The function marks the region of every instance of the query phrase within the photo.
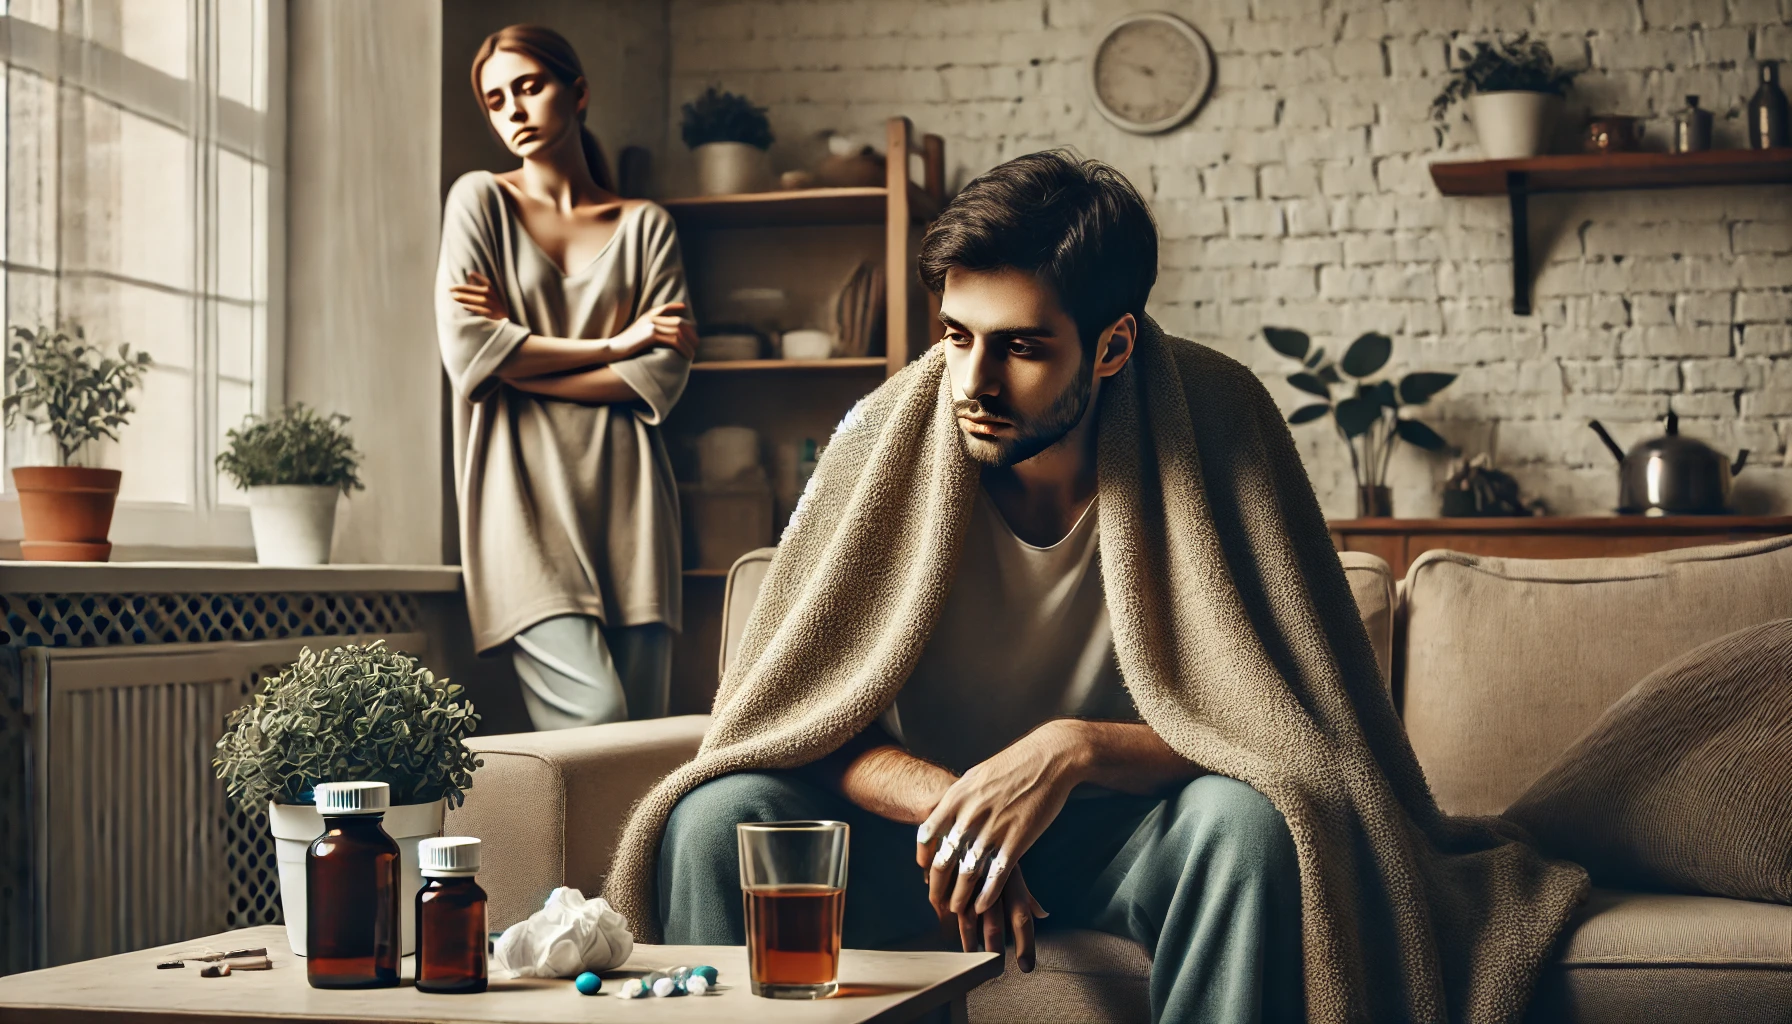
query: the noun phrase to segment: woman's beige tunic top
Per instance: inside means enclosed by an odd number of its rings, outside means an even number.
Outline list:
[[[436,291],[439,343],[453,390],[456,490],[460,506],[461,556],[476,650],[489,650],[543,619],[568,613],[594,616],[610,627],[660,622],[681,629],[681,564],[679,505],[672,469],[658,427],[686,387],[690,362],[672,348],[656,347],[641,355],[609,364],[644,399],[646,407],[581,404],[537,396],[505,385],[494,371],[528,335],[594,339],[615,336],[655,305],[689,301],[674,223],[664,208],[644,202],[625,209],[613,238],[592,262],[563,275],[516,220],[508,194],[489,171],[462,175],[446,199]],[[471,314],[449,296],[448,286],[465,281],[476,270],[501,289],[512,319],[498,322]]]

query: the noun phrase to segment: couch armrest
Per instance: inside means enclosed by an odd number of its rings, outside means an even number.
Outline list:
[[[628,811],[656,782],[694,755],[710,722],[707,715],[689,715],[542,732],[476,737],[465,742],[483,761],[461,807],[448,811],[444,834],[478,837],[483,844],[479,881],[488,893],[488,926],[495,931],[523,919],[540,907],[551,889],[565,883],[594,897],[601,887]]]

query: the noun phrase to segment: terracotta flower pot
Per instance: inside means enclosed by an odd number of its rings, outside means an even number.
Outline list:
[[[82,467],[18,467],[12,471],[23,523],[22,557],[27,560],[108,561],[112,546],[107,539],[121,480],[120,470]]]

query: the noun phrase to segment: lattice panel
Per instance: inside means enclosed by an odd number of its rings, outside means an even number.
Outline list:
[[[89,647],[261,640],[366,633],[408,632],[417,629],[420,615],[416,596],[404,593],[143,594],[0,594],[0,646]]]
[[[0,651],[0,975],[29,969],[32,940],[30,847],[33,831],[29,820],[26,763],[26,743],[29,724],[18,698],[22,688],[16,652]]]
[[[279,896],[278,873],[275,839],[271,834],[265,807],[245,809],[228,800],[224,824],[227,903],[222,931],[267,924],[284,924]],[[266,676],[279,674],[280,666],[268,666],[244,681],[238,696],[246,704]]]

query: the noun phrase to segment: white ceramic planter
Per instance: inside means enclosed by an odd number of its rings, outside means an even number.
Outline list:
[[[1550,129],[1562,103],[1561,97],[1546,93],[1519,91],[1476,93],[1468,98],[1469,113],[1485,156],[1489,159],[1520,159],[1540,155],[1545,149]]]
[[[270,831],[275,836],[281,905],[290,944],[295,955],[307,956],[306,856],[309,845],[324,832],[322,817],[313,805],[269,804]],[[442,833],[446,801],[429,803],[393,806],[386,811],[381,825],[401,850],[400,910],[401,955],[415,953],[415,893],[422,887],[418,850],[420,840]]]
[[[248,488],[251,521],[258,562],[265,565],[298,566],[328,564],[330,557],[339,488],[325,485],[267,485]]]
[[[731,142],[711,142],[695,147],[700,192],[705,195],[723,195],[765,191],[770,179],[767,152],[747,143]]]

